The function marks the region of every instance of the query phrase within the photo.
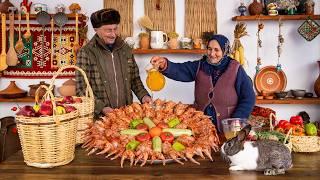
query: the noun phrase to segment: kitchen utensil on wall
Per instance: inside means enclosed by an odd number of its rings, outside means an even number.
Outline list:
[[[0,57],[0,71],[1,71],[5,70],[8,66],[7,67],[6,56],[6,14],[2,13],[4,14],[1,14],[1,20],[2,26],[1,24],[2,38],[2,51]]]
[[[267,66],[265,67],[264,67],[255,75],[254,84],[257,91],[257,92],[261,93],[263,91],[269,94],[278,91],[284,91],[286,87],[287,83],[287,79],[285,73],[282,71],[278,71],[276,67],[274,66]]]
[[[19,11],[18,15],[19,27],[18,26],[19,35],[18,40],[15,45],[15,49],[18,54],[21,54],[24,48],[24,46],[21,35],[21,15]]]
[[[18,63],[18,59],[17,54],[14,47],[14,13],[10,13],[9,16],[10,25],[9,28],[9,43],[10,43],[6,58],[7,65],[10,66],[16,66]]]
[[[19,88],[15,83],[15,81],[10,81],[10,83],[8,87],[3,90],[0,91],[0,97],[5,98],[18,98],[25,97],[27,95],[27,91],[25,91]]]
[[[23,36],[26,40],[29,40],[30,36],[31,38],[30,26],[29,17],[29,13],[26,13],[26,18],[27,30]]]
[[[75,32],[76,30],[75,34],[76,32],[75,37],[75,41],[73,47],[73,49],[76,55],[80,47],[79,42],[78,26],[78,13],[75,14],[76,19],[75,24],[76,27]]]
[[[50,16],[46,11],[40,11],[42,12],[38,12],[37,16],[36,14],[36,19],[38,23],[42,25],[42,33],[41,50],[41,59],[43,62],[44,51],[44,47],[45,35],[44,37],[45,26],[49,24],[50,22],[51,17]]]
[[[54,44],[53,46],[54,42],[54,20],[55,19],[51,18],[51,23],[50,21],[51,27],[51,61],[53,61],[54,53]]]
[[[55,14],[53,18],[54,19],[54,23],[58,26],[59,26],[60,35],[59,39],[60,43],[59,48],[59,52],[61,51],[62,39],[62,27],[67,23],[68,19],[68,18],[65,13],[61,12],[59,12]]]

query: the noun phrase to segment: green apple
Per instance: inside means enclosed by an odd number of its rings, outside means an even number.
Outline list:
[[[317,129],[315,125],[316,124],[310,123],[309,123],[305,125],[305,130],[307,135],[312,136],[316,136],[317,134]]]

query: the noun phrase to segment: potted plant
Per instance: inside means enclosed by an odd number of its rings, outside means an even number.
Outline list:
[[[139,40],[140,49],[149,49],[150,42],[149,44],[150,38],[149,33],[143,32],[142,31],[139,35],[140,42]]]
[[[179,46],[178,40],[179,34],[175,32],[170,32],[168,33],[167,34],[169,39],[168,44],[169,49],[178,49],[178,44]]]

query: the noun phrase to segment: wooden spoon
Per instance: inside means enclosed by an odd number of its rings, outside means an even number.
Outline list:
[[[26,39],[29,40],[29,39],[31,36],[30,28],[29,17],[29,13],[26,13],[26,20],[27,26],[27,30],[25,34],[22,36]]]
[[[75,21],[76,25],[75,23],[76,27],[76,31],[75,29],[76,33],[75,40],[73,47],[73,49],[76,55],[80,47],[79,42],[78,26],[78,14],[77,12],[75,16],[76,18],[76,23]]]
[[[17,54],[14,47],[14,13],[10,13],[9,16],[10,23],[9,30],[9,41],[10,45],[7,53],[6,61],[8,66],[16,66],[18,63],[18,59]]]
[[[16,41],[15,49],[19,55],[20,54],[21,54],[24,48],[24,46],[21,35],[21,15],[19,12],[18,16],[19,24],[19,37],[17,43]]]
[[[6,14],[2,13],[4,14],[1,14],[1,19],[2,27],[1,25],[2,35],[2,51],[0,57],[0,71],[2,71],[6,69],[8,67],[6,61]]]

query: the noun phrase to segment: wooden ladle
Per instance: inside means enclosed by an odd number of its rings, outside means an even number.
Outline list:
[[[21,15],[19,12],[18,16],[19,24],[19,35],[17,43],[16,41],[15,49],[19,55],[20,54],[21,54],[24,48],[24,44],[22,40],[21,33]]]
[[[1,71],[5,70],[8,66],[6,62],[6,14],[2,13],[1,15],[1,19],[2,27],[1,25],[2,35],[2,51],[0,57],[0,71]]]
[[[76,19],[75,25],[76,27],[75,32],[76,30],[75,41],[73,47],[73,49],[76,55],[80,47],[79,43],[79,39],[78,26],[78,14],[77,12],[75,16],[76,17],[75,21]]]
[[[30,28],[29,17],[29,13],[26,13],[26,20],[27,26],[27,30],[23,36],[25,39],[29,40],[29,39],[31,36]]]
[[[7,53],[6,60],[8,66],[16,66],[18,63],[18,59],[17,54],[14,47],[14,13],[10,13],[9,16],[10,23],[9,30],[9,41],[10,45]]]

